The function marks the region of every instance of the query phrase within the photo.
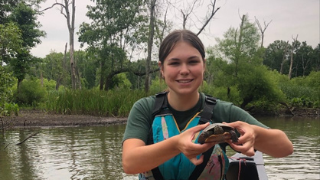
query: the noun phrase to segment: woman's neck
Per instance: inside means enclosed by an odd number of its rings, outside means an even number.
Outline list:
[[[184,95],[179,95],[171,91],[171,93],[169,90],[168,97],[168,102],[172,108],[178,111],[185,111],[190,109],[196,105],[199,99],[199,92],[196,92],[192,94]]]

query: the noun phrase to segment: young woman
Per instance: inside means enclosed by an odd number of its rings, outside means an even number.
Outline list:
[[[239,131],[240,136],[237,143],[228,142],[233,149],[246,155],[250,156],[254,156],[254,150],[258,150],[271,156],[276,157],[284,157],[290,155],[293,151],[293,147],[291,142],[287,137],[285,133],[280,130],[268,128],[243,110],[230,103],[218,100],[214,101],[213,114],[210,122],[203,124],[199,123],[201,114],[204,108],[206,96],[202,93],[198,91],[203,80],[205,69],[205,52],[204,47],[200,39],[193,32],[186,30],[178,30],[169,34],[162,43],[159,50],[159,65],[161,73],[168,87],[168,92],[163,95],[167,105],[165,113],[160,114],[152,114],[155,106],[156,97],[152,96],[141,99],[134,104],[129,115],[126,129],[123,140],[123,144],[122,161],[124,172],[130,174],[139,174],[139,179],[223,179],[228,166],[228,160],[225,154],[225,149],[220,147],[219,144],[209,143],[200,144],[196,141],[198,133],[211,123],[223,122]],[[205,155],[208,151],[210,155]]]

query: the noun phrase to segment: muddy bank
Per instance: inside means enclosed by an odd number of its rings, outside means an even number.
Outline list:
[[[37,110],[21,110],[18,116],[6,117],[2,117],[0,123],[1,128],[6,127],[4,128],[15,127],[48,127],[69,126],[106,126],[116,124],[125,124],[128,119],[125,117],[104,117],[85,115],[71,115],[55,114]],[[320,108],[316,109],[293,109],[294,116],[291,114],[285,111],[279,114],[273,115],[278,116],[306,117],[319,118],[320,116]],[[255,112],[252,116],[265,116],[264,112]]]
[[[2,120],[3,126],[8,127],[29,127],[62,126],[105,126],[115,124],[123,124],[127,122],[127,118],[123,117],[102,117],[86,115],[67,115],[48,113],[43,111],[33,110],[23,110],[19,112],[19,116],[3,117]]]

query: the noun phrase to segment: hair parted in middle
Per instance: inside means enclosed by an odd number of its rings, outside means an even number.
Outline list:
[[[188,43],[196,49],[198,50],[204,61],[205,57],[205,51],[204,46],[202,42],[198,37],[198,36],[189,30],[176,30],[172,32],[162,41],[162,42],[159,49],[159,60],[163,65],[163,63],[166,58],[170,53],[175,45],[179,42],[183,41]]]

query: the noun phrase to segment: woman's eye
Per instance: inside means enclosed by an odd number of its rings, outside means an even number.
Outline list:
[[[194,60],[189,62],[191,64],[196,64],[200,62],[198,60]]]
[[[170,63],[168,64],[170,65],[179,65],[179,62],[172,62]]]

